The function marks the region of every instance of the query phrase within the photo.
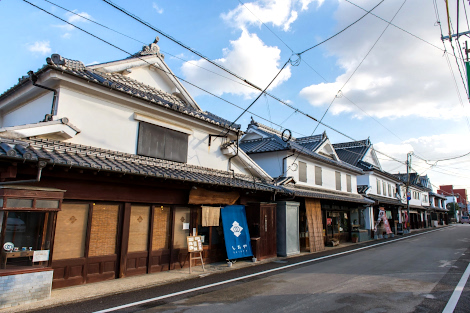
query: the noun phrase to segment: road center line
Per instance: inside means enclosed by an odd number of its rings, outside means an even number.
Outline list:
[[[321,257],[283,266],[276,268],[255,273],[223,281],[189,289],[165,295],[147,299],[123,305],[98,311],[93,313],[102,313],[111,312],[147,303],[161,300],[177,296],[218,286],[262,275],[305,264],[311,263],[322,260],[359,251],[402,240],[418,236],[429,233],[446,229],[446,228],[442,229],[439,229],[428,231],[421,233],[391,240],[359,248]],[[466,270],[470,273],[469,269]]]
[[[463,274],[459,282],[455,288],[454,291],[447,304],[443,311],[443,313],[450,313],[454,312],[454,310],[458,302],[463,290],[470,275],[470,264],[469,264],[466,269],[466,270]]]

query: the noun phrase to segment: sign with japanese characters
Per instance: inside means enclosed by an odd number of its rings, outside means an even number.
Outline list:
[[[188,236],[187,239],[188,252],[199,252],[203,251],[202,239],[201,236]]]
[[[33,258],[32,262],[36,262],[47,261],[49,260],[49,250],[35,250],[33,253]]]
[[[242,205],[232,205],[224,207],[221,211],[222,222],[226,249],[228,259],[234,259],[253,256],[251,248],[250,239],[246,217],[245,207]]]

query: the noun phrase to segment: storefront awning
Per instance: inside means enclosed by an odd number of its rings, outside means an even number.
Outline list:
[[[318,199],[334,200],[341,201],[358,203],[363,204],[372,204],[376,203],[372,200],[365,198],[361,195],[357,194],[339,193],[331,192],[310,188],[296,186],[296,187],[285,188],[293,192],[294,192],[295,196],[302,197]]]
[[[367,195],[367,198],[369,198],[373,200],[378,202],[378,204],[389,204],[399,206],[404,206],[407,204],[404,204],[399,200],[392,198],[383,197],[374,195]]]

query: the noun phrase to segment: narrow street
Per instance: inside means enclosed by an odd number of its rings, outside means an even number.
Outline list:
[[[277,264],[280,271],[273,271],[266,274],[205,289],[194,280],[165,286],[73,304],[48,310],[48,312],[92,312],[109,309],[118,312],[205,312],[209,311],[224,312],[417,312],[442,312],[469,263],[470,243],[470,224],[453,226],[408,238],[317,261],[282,269],[286,264]],[[468,312],[470,308],[470,286],[468,281],[456,306],[455,312]],[[207,280],[206,284],[212,284],[235,278],[229,273],[199,278]],[[192,288],[196,291],[149,302],[145,300],[180,292]],[[259,272],[267,269],[259,266]],[[136,300],[143,303],[135,305]]]

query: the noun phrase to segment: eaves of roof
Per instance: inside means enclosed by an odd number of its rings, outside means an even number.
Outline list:
[[[144,176],[173,180],[213,185],[226,186],[237,188],[289,194],[285,189],[247,175],[237,174],[230,172],[148,157],[124,153],[81,145],[43,139],[32,139],[16,140],[0,138],[0,158],[13,161],[32,162],[37,161],[41,158],[46,159],[48,164],[72,168],[77,168]]]
[[[379,203],[379,204],[382,203],[394,205],[400,206],[404,206],[407,204],[404,204],[399,200],[391,198],[384,197],[373,195],[367,195],[365,196]]]
[[[365,204],[372,204],[375,202],[360,195],[331,192],[317,189],[297,186],[293,187],[286,187],[286,188],[294,192],[295,196],[302,197],[313,198],[318,199],[333,200],[358,203]]]
[[[80,61],[76,61],[63,58],[57,55],[47,59],[48,63],[34,73],[38,76],[49,70],[56,70],[61,72],[113,90],[123,93],[132,97],[156,104],[161,107],[190,116],[194,118],[225,128],[229,128],[233,131],[240,131],[240,125],[236,124],[210,113],[197,110],[189,106],[182,100],[165,92],[139,82],[133,79],[117,73],[109,74],[104,74],[94,70],[88,69]],[[0,101],[6,98],[31,82],[28,76],[23,76],[16,85],[12,87],[0,95]],[[60,60],[61,64],[56,64],[57,60]]]

